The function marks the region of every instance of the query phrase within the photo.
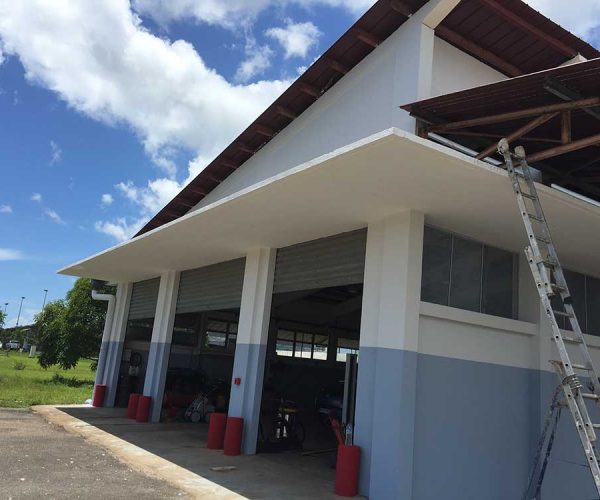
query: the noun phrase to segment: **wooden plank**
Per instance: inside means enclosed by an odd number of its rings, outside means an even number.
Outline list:
[[[311,85],[307,84],[303,82],[298,82],[298,89],[303,93],[309,95],[313,97],[319,97],[320,95],[320,90],[315,87]]]
[[[505,137],[509,144],[523,136],[525,134],[529,132],[558,115],[558,113],[550,113],[537,117]],[[489,155],[497,151],[497,144],[492,144],[477,155],[476,158],[480,160],[489,156]]]
[[[413,14],[412,10],[408,4],[404,1],[400,0],[389,0],[390,6],[393,10],[407,17],[409,17]]]
[[[482,132],[457,130],[446,133],[446,135],[473,137],[489,138],[494,139],[500,139],[505,137],[505,135],[501,134],[486,133]],[[561,144],[561,140],[557,139],[553,139],[545,137],[535,136],[522,136],[519,141],[538,142],[554,144]]]
[[[276,112],[280,115],[284,116],[288,118],[293,119],[297,118],[298,115],[284,106],[276,106]]]
[[[577,55],[577,51],[572,47],[561,41],[555,38],[546,32],[533,25],[508,8],[502,5],[497,0],[478,0],[480,2],[513,25],[519,28],[530,35],[552,46],[557,51],[569,58],[573,58]]]
[[[467,39],[444,25],[438,25],[435,30],[436,34],[450,43],[471,54],[478,58],[483,60],[500,70],[507,75],[513,77],[524,75],[524,72],[516,66],[501,58],[501,57],[482,47],[478,44]]]
[[[350,70],[350,68],[336,60],[329,58],[324,58],[324,60],[329,67],[333,70],[343,75],[346,75]]]
[[[531,163],[544,160],[595,145],[600,143],[600,134],[595,135],[566,144],[528,155],[527,160]]]
[[[375,35],[359,27],[355,27],[351,29],[352,34],[358,39],[364,43],[374,48],[378,46],[381,42],[381,39]]]
[[[535,107],[522,110],[504,113],[477,118],[464,120],[438,125],[433,125],[429,127],[428,132],[440,132],[457,129],[466,128],[474,126],[498,123],[550,113],[589,107],[600,105],[600,97],[591,97],[579,100]]]
[[[566,145],[572,141],[572,129],[571,116],[572,116],[570,111],[562,111],[561,114],[561,142]]]
[[[276,133],[275,131],[264,125],[257,123],[256,122],[253,126],[254,131],[255,131],[259,134],[269,138],[273,137]]]
[[[255,150],[246,144],[238,141],[235,142],[235,147],[239,150],[243,152],[254,154]]]

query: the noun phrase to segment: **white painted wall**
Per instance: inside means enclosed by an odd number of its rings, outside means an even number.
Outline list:
[[[433,51],[433,62],[431,92],[431,97],[492,83],[506,79],[506,76],[439,38],[435,36]]]
[[[413,133],[415,125],[414,120],[398,106],[439,93],[470,87],[499,80],[504,76],[480,62],[436,38],[433,29],[422,23],[440,2],[431,1],[403,25],[316,102],[235,172],[203,199],[193,210],[211,203],[290,168],[363,138],[394,126]]]

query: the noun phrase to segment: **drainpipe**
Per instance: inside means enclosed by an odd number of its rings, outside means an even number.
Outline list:
[[[108,348],[112,327],[115,305],[115,296],[111,294],[107,294],[99,293],[96,289],[102,287],[107,282],[95,280],[92,280],[92,299],[102,301],[108,302],[100,352],[98,360],[95,382],[95,385],[102,384],[104,377],[105,367]]]

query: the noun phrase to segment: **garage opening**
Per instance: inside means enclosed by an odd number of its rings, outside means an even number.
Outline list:
[[[273,452],[297,450],[305,453],[333,457],[339,435],[335,431],[341,423],[353,425],[353,411],[356,376],[356,360],[359,349],[360,327],[366,242],[366,230],[359,230],[280,249],[277,253],[269,334],[257,448],[259,452]]]
[[[145,377],[157,303],[160,279],[156,278],[133,283],[131,299],[120,367],[115,403],[119,407],[127,407],[130,393],[142,393]]]
[[[163,400],[162,420],[184,420],[194,422],[205,421],[209,413],[216,411],[227,412],[238,327],[245,259],[239,259],[218,264],[182,272],[180,280],[172,340]]]

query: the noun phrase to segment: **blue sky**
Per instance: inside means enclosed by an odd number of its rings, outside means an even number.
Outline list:
[[[372,0],[158,0],[101,0],[87,2],[26,0],[0,0],[0,307],[7,303],[9,326],[15,323],[21,296],[25,297],[20,323],[28,322],[41,309],[45,289],[49,289],[48,300],[64,297],[74,280],[54,273],[59,268],[128,238],[273,100],[371,4]],[[577,12],[568,12],[560,1],[532,0],[530,4],[594,43],[600,23],[600,8],[595,0],[581,0]]]

